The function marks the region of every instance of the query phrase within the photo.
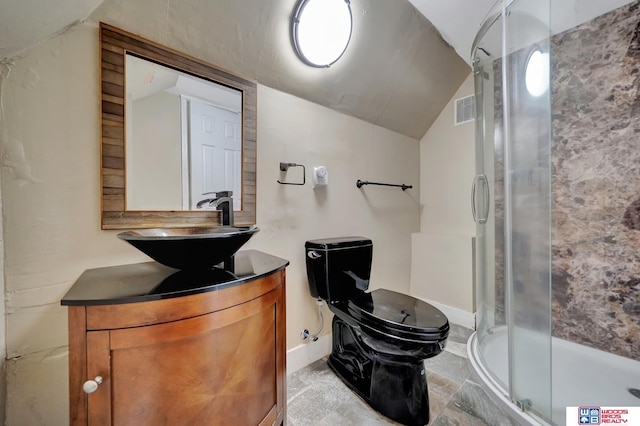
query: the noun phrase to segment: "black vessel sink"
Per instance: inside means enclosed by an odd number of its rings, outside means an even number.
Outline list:
[[[156,261],[170,267],[183,270],[200,269],[208,269],[229,259],[260,229],[256,226],[217,226],[213,227],[161,228],[134,230],[118,234],[119,238],[129,243]]]

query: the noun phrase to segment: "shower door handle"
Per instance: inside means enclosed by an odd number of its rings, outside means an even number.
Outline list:
[[[474,179],[472,187],[471,204],[472,202],[472,214],[475,222],[479,224],[484,224],[487,222],[488,218],[490,202],[490,196],[488,180],[485,174],[477,175]],[[477,186],[482,184],[482,191],[481,206],[482,208],[480,217],[478,216],[476,206],[476,202]]]
[[[490,207],[490,199],[489,184],[486,175],[483,174],[478,176],[478,182],[482,182],[483,188],[482,206],[484,207],[481,215],[478,219],[478,223],[483,224],[487,223]]]
[[[471,196],[471,207],[473,220],[477,223],[477,219],[475,201],[476,188],[477,184],[478,176],[475,176],[472,183]]]

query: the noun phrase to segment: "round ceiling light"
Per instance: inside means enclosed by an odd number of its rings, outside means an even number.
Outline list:
[[[539,97],[547,91],[549,87],[549,68],[550,64],[549,59],[549,53],[544,53],[539,50],[536,50],[531,53],[527,62],[525,74],[525,83],[527,91],[534,97]]]
[[[345,51],[351,37],[352,27],[352,15],[349,0],[298,0],[291,19],[291,31],[293,47],[299,58],[308,65],[320,68],[328,67],[337,61]]]

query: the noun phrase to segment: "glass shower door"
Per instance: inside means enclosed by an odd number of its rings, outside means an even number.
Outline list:
[[[485,22],[474,44],[474,68],[477,106],[476,175],[472,202],[477,228],[476,262],[478,353],[490,375],[504,390],[506,395],[522,409],[549,420],[551,410],[550,213],[550,149],[551,127],[549,83],[549,1],[531,0],[503,0],[496,5]]]
[[[473,57],[476,109],[476,176],[474,180],[472,192],[472,208],[476,225],[476,305],[477,351],[488,374],[507,393],[509,380],[507,334],[504,289],[504,234],[503,230],[504,210],[502,151],[502,96],[499,90],[501,79],[502,24],[501,3],[498,3],[489,14],[474,44]]]
[[[517,0],[505,6],[503,13],[504,35],[504,54],[502,64],[503,85],[505,93],[503,107],[504,124],[505,218],[505,280],[507,284],[507,321],[509,325],[510,392],[512,400],[521,408],[547,419],[551,418],[551,155],[551,115],[549,75],[550,32],[549,27],[549,2],[537,0]]]

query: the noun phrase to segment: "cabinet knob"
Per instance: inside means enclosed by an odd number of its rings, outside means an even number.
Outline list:
[[[101,376],[97,376],[92,380],[90,380],[86,381],[83,385],[83,391],[88,394],[95,392],[98,388],[99,385],[103,382],[103,378]]]

